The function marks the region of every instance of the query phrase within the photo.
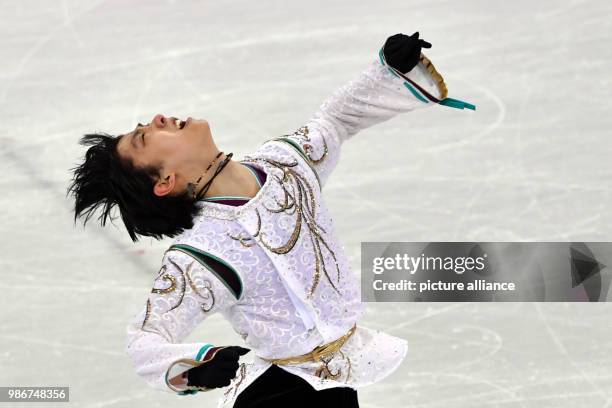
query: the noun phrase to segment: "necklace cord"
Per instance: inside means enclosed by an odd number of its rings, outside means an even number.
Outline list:
[[[217,175],[221,172],[228,163],[233,155],[233,153],[228,153],[225,159],[219,164],[210,180],[207,182],[197,194],[194,201],[198,201],[203,198],[207,191],[208,191]]]

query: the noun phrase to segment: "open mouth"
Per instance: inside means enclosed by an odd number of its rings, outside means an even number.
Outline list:
[[[177,129],[181,130],[185,128],[190,122],[191,117],[184,121],[174,117],[170,118],[174,120],[174,125],[175,125]]]

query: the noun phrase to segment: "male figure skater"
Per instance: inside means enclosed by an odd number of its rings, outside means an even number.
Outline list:
[[[324,404],[319,406],[358,407],[357,389],[380,381],[397,368],[407,354],[407,341],[358,324],[363,308],[358,280],[353,274],[322,197],[322,189],[338,161],[341,144],[360,130],[402,113],[438,104],[461,108],[474,106],[447,97],[444,81],[420,49],[432,47],[415,32],[412,36],[397,34],[388,38],[375,61],[357,78],[335,92],[306,124],[291,134],[269,140],[248,157],[236,162],[216,147],[207,121],[156,115],[150,123],[118,137],[102,134],[86,135],[81,142],[89,146],[83,163],[74,169],[74,177],[69,190],[75,197],[75,218],[85,216],[85,224],[96,208],[102,208],[101,223],[105,223],[115,205],[133,241],[139,236],[176,237],[165,254],[145,306],[128,327],[126,350],[138,373],[154,388],[183,395],[228,386],[218,404],[224,407],[246,407]],[[181,342],[204,319],[218,312],[225,316],[248,347]],[[239,357],[252,349],[255,361],[239,364]]]

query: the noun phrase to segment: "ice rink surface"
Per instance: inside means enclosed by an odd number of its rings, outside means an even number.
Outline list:
[[[0,385],[70,385],[71,404],[49,404],[45,407],[214,407],[222,391],[179,397],[149,389],[135,373],[123,349],[125,325],[143,307],[168,240],[161,242],[147,239],[133,246],[120,222],[104,229],[94,224],[73,226],[70,201],[64,196],[72,168],[85,152],[76,142],[84,132],[123,133],[159,114],[207,118],[219,147],[241,158],[267,139],[297,130],[333,91],[360,73],[375,57],[384,40],[394,33],[419,31],[434,46],[426,53],[446,80],[450,96],[476,104],[476,112],[437,107],[403,115],[361,133],[344,145],[341,161],[324,192],[356,274],[360,273],[359,252],[361,241],[610,241],[612,237],[612,82],[612,3],[604,1],[320,1],[297,2],[275,1],[1,1],[0,5],[0,75],[1,235]],[[608,303],[370,303],[362,324],[408,339],[410,351],[404,364],[384,382],[359,390],[361,407],[460,408],[612,408],[612,319]],[[221,316],[212,316],[185,341],[208,341],[216,345],[242,344]]]

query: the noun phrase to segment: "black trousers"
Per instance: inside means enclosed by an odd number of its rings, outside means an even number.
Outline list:
[[[233,407],[238,408],[293,407],[325,408],[329,407],[350,408],[359,408],[358,399],[356,390],[346,387],[333,388],[317,391],[306,381],[300,377],[287,372],[273,364],[239,395]]]

